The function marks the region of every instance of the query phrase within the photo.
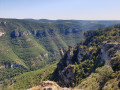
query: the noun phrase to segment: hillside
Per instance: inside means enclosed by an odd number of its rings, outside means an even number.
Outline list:
[[[59,57],[59,49],[62,48],[67,48],[69,44],[70,45],[73,46],[77,43],[81,41],[81,40],[84,36],[83,33],[88,30],[93,29],[103,28],[104,27],[118,23],[120,23],[119,21],[84,21],[66,20],[62,20],[52,21],[54,23],[48,23],[50,22],[48,19],[46,22],[42,22],[45,20],[35,20],[30,21],[13,19],[0,19],[0,43],[1,49],[0,47],[1,52],[0,64],[0,68],[18,66],[22,66],[31,70],[40,69],[38,68],[42,67],[49,62],[49,63],[55,61],[56,61],[56,56],[59,60],[58,55]]]
[[[82,65],[86,65],[89,63],[91,64],[87,66],[87,71],[79,72],[75,72],[78,74],[75,76],[79,78],[72,78],[74,79],[73,83],[68,83],[63,85],[67,86],[71,86],[78,85],[81,80],[81,78],[85,78],[93,72],[99,66],[103,65],[103,64],[105,60],[103,59],[102,58],[102,62],[98,60],[95,60],[99,58],[100,47],[99,45],[105,40],[113,40],[111,41],[116,43],[120,40],[116,40],[119,36],[119,25],[114,27],[108,27],[108,29],[101,29],[97,31],[93,31],[87,32],[85,34],[85,40],[81,40],[84,38],[84,33],[85,31],[89,31],[91,29],[95,30],[99,28],[104,28],[104,27],[113,25],[117,23],[120,23],[119,21],[75,21],[69,20],[71,21],[61,20],[55,21],[49,24],[49,20],[45,22],[42,22],[45,20],[39,21],[35,21],[11,19],[0,19],[0,87],[10,85],[14,82],[16,83],[14,87],[17,89],[24,88],[29,88],[33,86],[38,85],[41,80],[41,77],[38,77],[38,82],[34,81],[34,75],[36,78],[36,75],[41,74],[41,76],[45,70],[46,72],[47,65],[50,69],[49,71],[53,71],[54,70],[48,66],[54,64],[60,60],[60,56],[59,49],[63,50],[63,52],[66,52],[66,48],[70,45],[75,48],[76,49],[74,49],[70,47],[68,51],[68,52],[72,50],[73,50],[73,52],[69,54],[73,56],[71,57],[66,59],[66,54],[64,54],[63,59],[59,62],[63,62],[63,67],[60,67],[60,70],[64,70],[65,67],[67,71],[67,67],[70,68],[74,68],[75,64],[76,69],[82,69]],[[47,71],[48,75],[43,80],[49,79],[51,77],[51,80],[60,81],[52,77]],[[31,84],[29,77],[25,78],[22,81],[21,77],[32,75],[33,74],[32,78],[33,82]],[[78,60],[76,56],[79,50],[81,50],[79,57],[79,59]],[[80,46],[74,47],[78,42],[81,42]],[[20,83],[25,80],[25,86]],[[63,61],[62,61],[64,58],[67,62],[67,64]],[[57,69],[61,66],[59,63]],[[79,76],[80,73],[83,73],[83,75]],[[108,58],[108,57],[103,54],[104,57]],[[91,50],[88,52],[86,52],[86,50]],[[19,87],[16,85],[19,85],[23,87]],[[118,32],[115,32],[114,29],[118,31]],[[73,66],[69,66],[71,63]],[[114,36],[111,38],[112,34]],[[88,56],[85,54],[88,53]],[[114,39],[117,41],[115,42]],[[66,71],[63,72],[66,73]],[[69,62],[70,59],[70,64]],[[35,74],[32,73],[34,72]],[[15,81],[17,80],[18,82]]]
[[[109,27],[97,30],[98,31],[89,31],[84,33],[84,34],[86,38],[74,48],[73,49],[70,45],[69,48],[69,50],[63,54],[63,57],[57,65],[57,69],[55,70],[51,79],[52,80],[56,81],[61,86],[74,87],[78,89],[89,90],[119,90],[120,88],[120,25],[116,25],[112,27]]]
[[[0,39],[1,51],[2,51],[0,56],[1,56],[0,62],[1,68],[5,66],[6,67],[10,67],[15,66],[14,63],[19,64],[22,66],[30,68],[31,70],[38,69],[43,66],[44,66],[45,63],[51,62],[51,63],[56,60],[55,57],[55,56],[59,56],[59,48],[67,48],[68,43],[69,44],[74,45],[77,41],[80,41],[80,38],[83,38],[83,31],[73,26],[61,24],[48,24],[38,23],[21,20],[11,20],[1,19],[0,22],[1,22],[0,27],[1,36]],[[4,59],[3,57],[4,55]],[[52,62],[51,60],[52,58]],[[79,37],[79,40],[78,39]]]
[[[14,83],[11,88],[18,89],[29,88],[33,87],[34,88],[31,89],[38,88],[42,87],[41,86],[39,87],[41,81],[43,81],[50,80],[55,81],[62,87],[68,87],[70,90],[70,87],[74,88],[76,90],[92,90],[90,89],[97,90],[108,90],[110,89],[115,90],[119,90],[120,88],[120,25],[116,25],[114,26],[100,29],[96,31],[89,31],[84,33],[84,34],[86,38],[83,40],[75,47],[74,48],[70,46],[69,47],[67,51],[62,52],[62,48],[61,51],[62,58],[59,62],[56,68],[56,64],[53,65],[44,69],[31,72],[28,72],[23,74],[11,80],[11,84],[12,82],[12,80],[14,80]],[[32,86],[36,86],[38,87],[34,87]]]

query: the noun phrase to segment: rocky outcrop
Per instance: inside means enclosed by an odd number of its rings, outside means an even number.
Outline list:
[[[84,48],[84,46],[80,45],[82,47],[78,47],[76,53],[76,57],[75,55],[77,64],[79,64],[85,60],[89,59],[90,61],[93,57],[92,58],[92,54],[96,48],[91,46],[92,47]]]
[[[11,34],[11,36],[12,38],[19,37],[19,32],[16,30],[17,31],[13,31]]]
[[[11,67],[11,68],[20,67],[25,67],[23,65],[15,63],[16,64],[12,64]]]
[[[69,86],[72,82],[74,78],[74,65],[71,65],[75,63],[74,62],[72,59],[73,55],[73,49],[70,45],[69,48],[67,52],[65,52],[65,55],[63,55],[63,51],[61,50],[63,49],[59,49],[62,51],[61,53],[63,57],[64,56],[63,58],[57,65],[57,71],[56,69],[57,73],[57,74],[59,78],[58,79],[58,83],[63,85],[60,86]]]
[[[0,32],[0,37],[4,35],[5,33],[4,32]]]
[[[35,31],[34,29],[32,32],[33,35],[36,35],[37,33],[36,29]]]
[[[13,64],[9,63],[5,63],[4,65],[0,66],[0,69],[6,68],[10,68],[21,67],[25,67],[23,65],[16,63]]]
[[[98,64],[103,64],[104,62],[108,62],[117,51],[120,50],[120,45],[119,43],[111,42],[108,43],[107,41],[107,43],[103,42],[101,46],[101,50],[100,50],[97,48],[92,46],[88,47],[87,47],[83,45],[77,45],[77,46],[73,51],[73,49],[70,45],[68,51],[64,53],[63,54],[63,50],[61,48],[60,50],[62,58],[60,62],[57,64],[57,68],[56,71],[59,78],[58,80],[57,80],[60,85],[63,86],[68,86],[69,88],[69,84],[71,87],[73,82],[74,84],[75,76],[75,64],[80,64],[86,60],[93,60],[96,54],[97,56],[95,63]]]
[[[114,54],[120,50],[120,43],[116,42],[109,42],[109,43],[106,41],[104,41],[101,46],[101,62],[106,62],[110,60],[113,56],[111,55],[116,55]]]
[[[70,46],[69,45],[68,51],[63,53],[63,51],[61,48],[60,50],[62,58],[61,60],[57,65],[57,67],[56,72],[59,78],[55,81],[59,81],[58,82],[61,86],[65,86],[70,87],[68,86],[73,86],[73,85],[75,78],[75,63],[78,64],[80,64],[82,61],[84,55],[86,55],[86,57],[90,55],[90,52],[82,49],[82,47],[79,47],[79,44],[76,48],[76,50],[75,50]]]
[[[23,36],[31,35],[30,31],[22,31],[24,32],[19,32],[19,35],[20,37]]]
[[[16,30],[12,32],[11,33],[11,37],[13,38],[20,37],[24,36],[31,35],[31,32],[29,31],[20,31]]]
[[[74,86],[72,84],[74,83],[75,73],[75,69],[74,65],[71,65],[67,66],[64,70],[63,69],[61,73],[59,70],[59,76],[63,79],[59,80],[59,83],[62,85],[60,86],[65,86],[69,87],[70,86]]]
[[[80,63],[83,57],[84,53],[85,52],[81,49],[83,48],[79,48],[78,50],[77,59],[78,63]]]
[[[63,70],[64,68],[70,64],[73,64],[72,58],[73,54],[73,49],[70,45],[69,48],[67,52],[65,54],[63,58],[58,64],[58,66],[59,70]],[[64,67],[61,67],[62,66]],[[59,67],[60,67],[60,68],[59,69]]]
[[[72,33],[72,29],[68,28],[70,29],[66,29],[65,34],[67,34]]]
[[[38,32],[37,30],[36,36],[38,36],[38,37],[42,35],[42,36],[46,36],[46,32],[44,31],[39,30]]]
[[[72,32],[75,33],[81,32],[83,30],[77,29],[72,29]]]
[[[65,34],[73,33],[77,33],[83,31],[81,30],[76,28],[74,29],[68,28],[70,29],[66,29],[65,32]]]
[[[49,29],[49,33],[55,33],[55,30],[53,29]]]
[[[40,85],[29,89],[27,90],[73,90],[75,89],[67,88],[62,88],[56,83],[52,81],[43,81],[39,83],[41,84]]]
[[[8,22],[4,21],[0,21],[0,24],[6,24]]]
[[[45,36],[48,34],[46,33],[53,34],[55,33],[55,30],[53,29],[49,29],[47,30],[34,30],[33,29],[32,34],[38,37]]]

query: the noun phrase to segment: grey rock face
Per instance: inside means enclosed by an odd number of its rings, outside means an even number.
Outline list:
[[[59,80],[59,82],[61,82],[61,83],[64,82],[65,85],[68,86],[71,85],[72,81],[73,81],[75,76],[73,71],[74,71],[74,66],[71,66],[61,72],[61,71],[59,71],[59,74],[62,79],[62,80]],[[63,80],[63,81],[62,81]]]
[[[64,56],[64,58],[62,59],[58,65],[58,68],[61,70],[62,70],[67,66],[70,64],[72,64],[72,60],[73,52],[73,48],[69,46],[69,49]],[[62,64],[63,68],[62,69],[61,66]],[[60,68],[59,68],[59,67],[60,67]]]
[[[35,30],[31,32],[33,33],[31,34],[36,35],[37,33],[37,31]]]
[[[82,31],[78,29],[73,29],[72,32],[75,33]]]
[[[29,31],[20,31],[20,32],[17,30],[16,30],[11,33],[11,37],[14,38],[24,36],[31,35],[31,32]]]
[[[23,65],[19,64],[13,64],[12,63],[11,68],[18,67],[25,67]]]
[[[25,32],[19,32],[19,35],[20,37],[23,36],[31,35],[32,34],[28,31],[23,31]]]
[[[80,47],[79,49],[79,53],[78,51],[77,57],[78,63],[80,63],[83,57],[83,51]]]
[[[50,34],[51,33],[55,33],[55,30],[53,29],[49,29]]]
[[[81,45],[82,46],[78,47],[77,48],[74,52],[73,54],[73,48],[71,47],[69,47],[69,49],[65,54],[64,56],[58,64],[57,67],[57,71],[59,79],[60,80],[58,80],[60,84],[63,84],[67,86],[68,85],[72,85],[72,81],[73,81],[75,77],[74,66],[75,63],[79,64],[85,60],[90,59],[88,60],[92,60],[93,56],[92,56],[94,51],[98,49],[93,47],[92,46],[87,48],[86,48]],[[120,51],[120,43],[110,42],[109,43],[107,42],[105,43],[104,41],[101,46],[101,53],[99,49],[97,52],[99,53],[98,58],[100,60],[98,60],[101,64],[105,62],[108,62],[117,51]]]
[[[46,32],[44,31],[37,31],[36,36],[38,36],[42,35],[46,36]]]
[[[81,30],[76,28],[74,29],[68,28],[70,29],[66,29],[65,32],[65,34],[76,33],[81,32],[79,31],[83,31]]]
[[[1,21],[0,24],[4,24],[4,25],[8,23],[5,21]]]
[[[59,79],[59,83],[61,83],[67,86],[68,85],[70,85],[72,80],[74,79],[74,74],[73,69],[74,71],[74,66],[72,66],[73,62],[72,60],[73,54],[73,49],[70,45],[69,48],[69,50],[65,53],[64,58],[58,63],[57,67],[57,71]],[[70,64],[71,66],[69,66]],[[65,68],[66,68],[66,69],[65,70]]]
[[[120,43],[116,43],[112,42],[108,43],[107,42],[103,42],[101,46],[101,60],[102,62],[106,62],[110,60],[112,58],[112,54],[113,55],[118,51],[120,50]]]
[[[21,67],[25,67],[23,65],[15,63],[13,64],[9,63],[5,63],[2,67],[4,66],[4,68],[10,68]]]
[[[72,32],[72,29],[66,29],[65,34],[68,34]]]
[[[11,36],[12,38],[19,37],[19,32],[16,30],[17,31],[13,31],[11,34]]]
[[[11,68],[11,64],[9,63],[5,63],[5,68]]]

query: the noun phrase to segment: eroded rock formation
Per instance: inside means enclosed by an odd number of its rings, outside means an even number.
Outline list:
[[[62,88],[56,83],[52,81],[43,81],[39,83],[41,84],[40,85],[29,89],[27,90],[72,90],[74,89],[68,88]]]
[[[11,32],[11,36],[12,38],[24,36],[31,35],[31,32],[29,31],[22,31],[14,30],[16,31]]]

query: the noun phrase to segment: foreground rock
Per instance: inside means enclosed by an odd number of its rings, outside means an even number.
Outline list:
[[[65,88],[61,88],[58,84],[57,86],[56,82],[50,81],[42,81],[39,86],[34,87],[27,90],[79,90],[81,89],[77,89]]]

